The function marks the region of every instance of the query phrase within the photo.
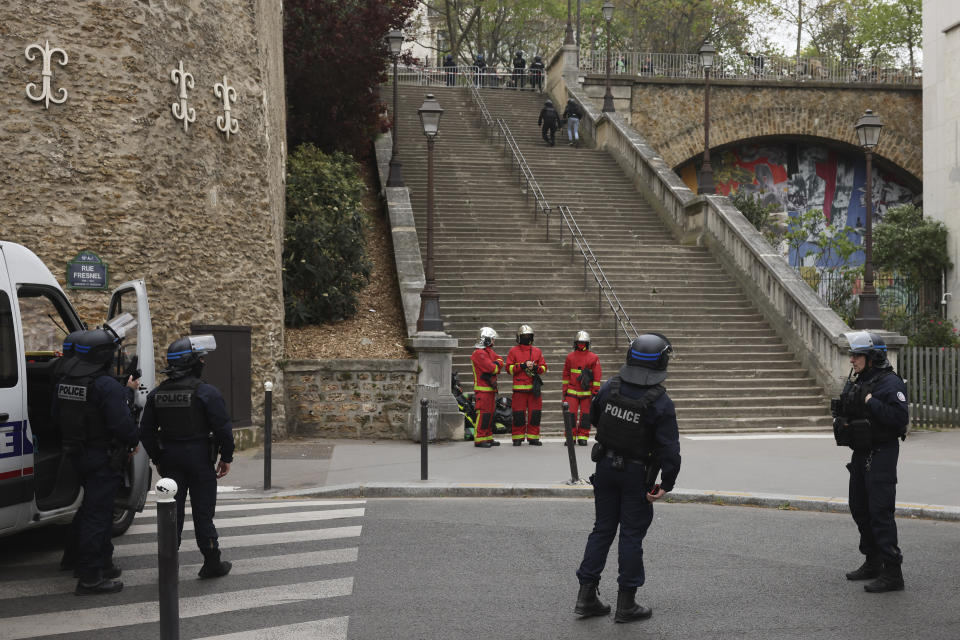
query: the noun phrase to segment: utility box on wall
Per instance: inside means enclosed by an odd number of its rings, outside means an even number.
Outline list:
[[[191,324],[192,335],[211,334],[216,338],[217,349],[205,357],[206,364],[203,373],[204,380],[218,388],[224,397],[229,415],[234,427],[242,427],[251,425],[251,326],[201,325]]]

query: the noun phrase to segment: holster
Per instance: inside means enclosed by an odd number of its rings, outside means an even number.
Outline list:
[[[216,464],[218,457],[219,452],[219,448],[218,444],[216,440],[211,433],[208,437],[209,456],[211,463]]]
[[[847,446],[855,450],[867,450],[872,448],[873,444],[872,430],[870,420],[863,418],[859,419],[847,420],[841,418],[834,421],[834,433],[836,442],[838,446]]]
[[[603,445],[599,442],[595,442],[591,450],[591,459],[593,462],[597,462],[604,457],[606,451]]]

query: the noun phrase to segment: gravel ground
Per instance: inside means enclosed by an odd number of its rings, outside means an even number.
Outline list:
[[[414,357],[404,346],[406,335],[388,221],[378,196],[375,178],[370,164],[363,164],[363,172],[368,188],[364,201],[368,222],[366,232],[367,250],[373,265],[369,284],[358,293],[358,311],[354,317],[338,322],[321,325],[285,329],[285,358],[290,359],[402,359]]]

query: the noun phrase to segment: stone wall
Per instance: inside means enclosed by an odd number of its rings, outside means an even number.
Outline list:
[[[284,369],[288,433],[295,436],[379,439],[406,439],[412,424],[413,407],[417,389],[418,369],[417,360],[301,360],[288,362]]]
[[[158,359],[176,336],[188,332],[191,324],[252,326],[252,378],[255,423],[262,419],[262,383],[269,378],[282,385],[277,364],[283,353],[283,306],[280,263],[284,214],[285,133],[281,3],[271,0],[110,0],[37,3],[15,0],[0,5],[0,152],[4,159],[0,180],[0,238],[30,246],[62,282],[67,261],[84,248],[94,251],[109,264],[111,286],[136,277],[146,280],[151,306]],[[51,87],[68,91],[63,104],[36,102],[26,96],[27,83],[41,85],[42,55],[28,61],[25,48],[46,43],[67,52],[66,66],[53,57]],[[170,106],[179,100],[170,72],[182,62],[195,81],[186,97],[197,118],[188,127],[174,117]],[[105,316],[108,292],[68,292],[86,322],[98,325]],[[223,101],[213,90],[224,78],[237,91],[231,114],[240,128],[228,137],[217,128],[217,118],[224,115]],[[278,430],[283,431],[283,405],[275,408]]]
[[[881,116],[885,125],[875,154],[882,163],[885,159],[919,181],[923,178],[922,153],[922,92],[919,86],[855,85],[788,81],[774,84],[731,80],[711,81],[710,148],[740,141],[771,136],[782,137],[792,136],[832,140],[859,153],[854,124],[868,107]],[[672,167],[677,167],[703,152],[704,85],[702,80],[658,78],[633,79],[629,113],[630,123],[664,159]],[[603,91],[603,76],[587,76],[584,87],[590,96]],[[617,83],[613,92],[623,88]],[[618,112],[624,112],[618,100]]]

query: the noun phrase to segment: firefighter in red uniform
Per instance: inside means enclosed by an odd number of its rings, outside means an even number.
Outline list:
[[[507,358],[507,370],[513,377],[513,390],[512,403],[513,417],[512,438],[513,446],[521,446],[525,437],[530,445],[541,446],[540,435],[540,425],[542,409],[542,400],[540,388],[542,382],[538,377],[548,371],[541,350],[533,346],[534,330],[528,325],[522,325],[517,332],[517,345],[510,349]]]
[[[471,361],[474,377],[475,406],[477,415],[477,430],[474,440],[474,446],[488,448],[501,445],[498,441],[494,440],[492,431],[497,391],[497,374],[505,368],[505,363],[496,353],[493,349],[494,340],[498,337],[496,331],[489,327],[481,327],[478,342],[471,357]]]
[[[570,412],[574,417],[573,439],[581,446],[587,446],[590,429],[589,417],[592,397],[600,390],[602,371],[598,356],[589,350],[590,344],[590,335],[582,330],[575,335],[574,350],[566,357],[562,379],[562,393],[563,401],[568,403]]]

